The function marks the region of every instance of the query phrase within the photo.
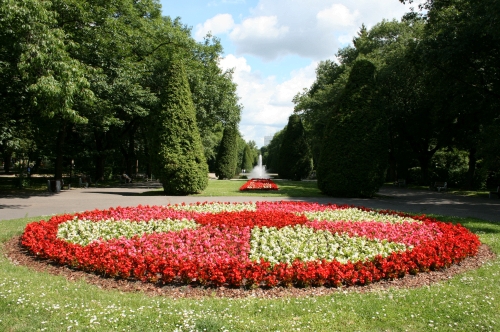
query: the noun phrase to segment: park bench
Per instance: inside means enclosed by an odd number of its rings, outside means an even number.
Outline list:
[[[151,177],[147,177],[146,175],[146,181],[149,182],[155,182],[158,180],[153,176],[155,175],[151,174]]]
[[[447,189],[447,182],[435,182],[434,187],[439,193],[441,190],[446,191]]]
[[[394,184],[395,186],[402,187],[406,187],[406,180],[404,179],[399,179],[395,181]]]
[[[138,174],[133,175],[133,178],[137,180],[143,181],[147,178],[145,174],[140,173],[136,173]]]
[[[87,178],[85,177],[79,177],[79,187],[82,188],[88,188],[89,184],[89,182]]]
[[[67,190],[70,190],[71,188],[71,184],[69,183],[65,183],[64,180],[61,180],[61,190],[65,190],[64,189],[65,186]]]
[[[496,189],[496,191],[493,191],[489,192],[489,198],[490,198],[494,195],[496,195],[499,199],[500,197],[500,187],[499,185]]]

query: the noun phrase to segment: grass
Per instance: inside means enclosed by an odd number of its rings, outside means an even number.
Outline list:
[[[26,224],[39,218],[27,218],[0,221],[0,316],[0,331],[174,331],[398,331],[500,331],[500,259],[485,263],[481,268],[458,275],[446,281],[416,289],[391,289],[363,294],[347,291],[325,296],[301,298],[264,299],[251,298],[237,299],[206,298],[199,300],[149,296],[139,293],[125,293],[117,291],[104,291],[81,280],[72,281],[45,273],[32,271],[9,261],[3,253],[3,243],[14,236],[21,234]],[[442,216],[434,216],[442,220],[460,223],[479,235],[483,243],[489,244],[496,253],[500,255],[500,224],[476,219],[451,218]]]
[[[316,181],[296,181],[278,180],[274,182],[280,187],[278,191],[271,190],[269,191],[264,190],[248,191],[239,191],[239,188],[244,184],[246,180],[209,180],[208,186],[202,193],[191,196],[201,196],[205,197],[210,196],[245,196],[268,197],[320,197],[324,196],[317,187]],[[159,189],[152,191],[148,191],[142,194],[147,196],[158,195],[163,195],[163,189]]]
[[[481,197],[485,198],[489,197],[489,192],[493,190],[496,190],[496,188],[493,188],[490,190],[483,189],[479,190],[468,190],[457,188],[448,188],[445,193],[462,196],[477,197]],[[406,187],[411,189],[426,190],[432,190],[427,186],[418,185],[412,184],[410,184]],[[388,186],[393,186],[393,182],[386,182],[385,185]]]

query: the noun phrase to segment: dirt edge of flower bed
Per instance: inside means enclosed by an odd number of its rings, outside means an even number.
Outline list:
[[[53,264],[46,260],[38,259],[20,245],[20,236],[16,236],[3,244],[3,252],[12,264],[24,266],[38,272],[45,272],[53,275],[62,276],[71,281],[84,281],[105,290],[115,290],[123,292],[140,292],[152,296],[165,296],[173,298],[198,298],[209,297],[240,298],[255,297],[264,298],[301,297],[325,295],[340,292],[352,291],[361,293],[377,291],[392,288],[416,288],[429,285],[449,279],[458,274],[478,268],[488,261],[494,260],[496,255],[489,246],[481,243],[476,256],[466,258],[461,262],[443,270],[426,272],[415,275],[408,275],[403,278],[392,280],[384,280],[364,286],[354,286],[334,288],[330,287],[316,287],[300,288],[294,287],[286,288],[282,287],[249,289],[240,288],[210,287],[183,285],[173,285],[159,286],[149,283],[144,283],[137,281],[102,277],[98,275]]]

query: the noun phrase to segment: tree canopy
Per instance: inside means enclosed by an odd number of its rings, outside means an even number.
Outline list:
[[[424,11],[407,13],[400,21],[383,21],[368,29],[362,25],[352,44],[337,51],[337,61],[327,60],[320,62],[316,71],[316,80],[311,87],[294,98],[295,112],[302,117],[315,162],[320,158],[320,152],[326,148],[333,149],[332,143],[324,139],[325,135],[335,135],[327,127],[342,105],[353,66],[361,60],[369,60],[374,66],[376,97],[381,113],[386,122],[388,137],[387,144],[389,171],[386,180],[394,181],[399,178],[406,178],[419,184],[430,185],[434,181],[451,179],[450,172],[442,172],[439,159],[448,152],[462,156],[464,152],[467,156],[464,162],[466,171],[456,185],[469,188],[476,188],[486,185],[486,174],[499,173],[496,134],[499,129],[500,115],[498,111],[499,93],[499,49],[500,13],[498,1],[490,0],[478,2],[469,0],[434,1],[430,0],[423,4]],[[344,135],[356,136],[358,132],[348,131]]]
[[[92,1],[59,0],[49,1],[27,0],[0,0],[0,101],[2,105],[0,151],[8,169],[13,156],[36,164],[49,166],[58,179],[74,164],[79,166],[79,172],[91,173],[98,179],[109,178],[124,169],[129,173],[144,172],[151,176],[154,153],[149,128],[150,117],[164,109],[168,83],[172,74],[169,70],[172,59],[183,59],[187,86],[192,100],[196,126],[205,159],[214,161],[224,127],[239,124],[241,110],[231,72],[220,69],[218,63],[223,51],[219,40],[209,35],[200,44],[191,37],[191,30],[178,19],[162,16],[158,0],[131,1],[127,0],[107,1],[102,0]]]

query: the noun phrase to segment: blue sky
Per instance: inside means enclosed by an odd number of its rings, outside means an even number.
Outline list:
[[[292,97],[311,85],[315,78],[315,69],[320,60],[334,59],[339,48],[348,45],[363,23],[369,28],[383,19],[399,19],[404,13],[409,11],[410,6],[402,4],[397,0],[184,0],[160,0],[164,16],[180,17],[182,23],[192,28],[192,36],[200,42],[209,31],[220,39],[224,50],[224,56],[219,65],[224,69],[235,68],[234,80],[238,85],[238,95],[243,108],[240,130],[245,140],[254,140],[259,147],[264,144],[264,136],[273,134],[284,127],[293,111]],[[412,6],[416,7],[420,1],[416,0]]]

